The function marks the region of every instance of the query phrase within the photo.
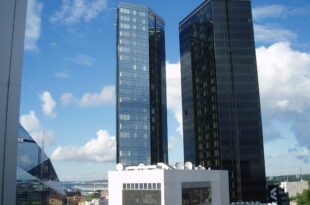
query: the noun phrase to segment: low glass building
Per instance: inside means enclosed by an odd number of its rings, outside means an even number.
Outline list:
[[[23,127],[20,127],[18,137],[18,145],[17,168],[17,186],[16,205],[30,205],[34,204],[39,205],[65,205],[65,192],[52,164],[49,158],[44,152],[32,138]]]

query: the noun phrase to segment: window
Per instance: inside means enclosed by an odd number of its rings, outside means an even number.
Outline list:
[[[120,9],[120,13],[129,14],[130,14],[130,10],[129,9],[121,8]]]
[[[206,153],[207,158],[210,158],[211,156],[210,152],[209,151],[207,152]]]
[[[120,26],[120,28],[126,29],[130,29],[130,25],[128,24],[121,23]]]
[[[120,132],[120,138],[130,138],[130,133],[128,132]]]
[[[130,33],[126,31],[120,31],[120,36],[122,36],[129,37],[130,35]]]
[[[161,184],[159,183],[157,183],[157,189],[161,189]]]
[[[119,47],[119,51],[122,52],[130,52],[130,48],[126,47]]]

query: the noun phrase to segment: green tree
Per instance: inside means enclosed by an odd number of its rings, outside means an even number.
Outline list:
[[[87,195],[85,201],[92,201],[92,199],[99,198],[100,198],[100,195],[96,193],[94,194]],[[309,205],[310,205],[310,204],[309,203]]]
[[[310,190],[304,190],[300,195],[299,193],[296,197],[296,200],[298,205],[310,205]]]

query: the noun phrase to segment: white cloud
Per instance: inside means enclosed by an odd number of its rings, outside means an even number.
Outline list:
[[[182,142],[182,138],[173,136],[170,136],[169,138],[168,149],[171,150],[181,142]]]
[[[23,115],[21,115],[20,120],[21,125],[27,130],[29,131],[32,130],[37,130],[41,128],[41,124],[39,120],[36,116],[35,112],[32,109],[29,114]]]
[[[58,23],[58,22],[66,24],[73,24],[78,23],[82,21],[87,22],[92,19],[96,18],[101,11],[107,8],[107,0],[62,0],[61,10],[55,13],[49,20],[53,23]]]
[[[88,66],[90,66],[94,65],[96,61],[95,60],[95,59],[90,56],[83,54],[77,54],[73,57],[69,58],[65,58],[64,60],[76,63],[77,64]]]
[[[71,78],[73,77],[66,72],[57,72],[59,73],[55,73],[54,75],[56,78],[60,78],[65,79]]]
[[[269,6],[264,6],[253,8],[252,12],[253,16],[253,19],[259,21],[269,18],[286,18],[290,16],[302,15],[306,15],[310,13],[309,10],[310,9],[309,5],[305,5],[302,7],[288,7],[281,5],[267,5]]]
[[[56,103],[50,93],[51,92],[45,91],[40,95],[39,96],[39,97],[42,102],[41,106],[42,112],[46,115],[50,117],[56,117],[56,112],[55,114],[54,110],[56,106]]]
[[[269,5],[267,6],[257,7],[252,10],[252,12],[254,20],[260,20],[272,17],[272,18],[276,18],[283,17],[285,14],[287,9],[285,6],[279,5]]]
[[[105,86],[98,92],[92,93],[88,92],[83,94],[81,97],[82,98],[76,97],[71,93],[64,93],[60,98],[62,105],[66,106],[72,104],[81,107],[88,107],[103,106],[114,105],[116,100],[115,86]]]
[[[61,97],[60,99],[63,106],[64,105],[66,106],[73,103],[75,99],[73,94],[71,93],[64,93]]]
[[[287,136],[287,131],[282,131],[286,129],[290,130],[298,143],[298,149],[292,155],[305,162],[309,162],[310,157],[307,150],[310,150],[310,140],[309,136],[310,130],[309,124],[310,118],[310,53],[305,53],[295,50],[287,43],[280,42],[274,44],[269,47],[261,47],[256,50],[257,54],[258,70],[260,89],[262,109],[263,124],[265,137],[266,141]]]
[[[99,130],[97,133],[97,138],[92,139],[83,146],[79,147],[75,146],[60,146],[55,149],[51,156],[51,160],[62,161],[85,161],[104,162],[111,161],[115,160],[116,150],[116,146],[115,137],[110,135],[106,130]]]
[[[183,118],[182,113],[182,109],[181,88],[181,80],[180,67],[180,63],[172,64],[168,62],[166,64],[166,72],[167,92],[167,109],[168,109],[172,111],[176,120],[179,124],[179,126],[177,130],[182,137],[183,135],[183,124],[182,120]]]
[[[33,110],[32,110],[28,113],[30,114],[21,115],[20,120],[21,125],[24,127],[31,136],[37,143],[40,147],[42,145],[43,137],[44,135],[44,145],[47,146],[52,145],[54,142],[55,137],[54,136],[53,132],[43,129],[41,125],[40,121]]]
[[[26,22],[25,41],[25,50],[36,50],[37,48],[37,42],[40,37],[41,29],[41,16],[43,7],[43,3],[39,3],[35,0],[28,0],[27,13]]]
[[[260,92],[264,109],[276,111],[287,111],[302,112],[305,110],[310,108],[310,54],[298,52],[292,49],[289,43],[280,43],[282,42],[274,44],[268,48],[264,47],[261,47],[256,50],[257,52],[258,72],[260,84]]]
[[[111,105],[115,104],[116,97],[115,94],[115,86],[104,86],[101,91],[97,93],[85,93],[81,98],[79,101],[78,105],[82,107],[96,106],[107,105]]]
[[[268,154],[270,155],[266,155],[265,158],[268,159],[277,159],[285,157],[285,155],[281,154]]]
[[[269,26],[263,25],[254,25],[255,40],[258,42],[267,43],[274,43],[283,41],[285,42],[289,41],[288,42],[297,38],[297,34],[292,31],[285,29],[283,29],[275,25],[267,25]]]

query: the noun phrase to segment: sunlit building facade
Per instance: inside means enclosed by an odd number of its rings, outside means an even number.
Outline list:
[[[165,52],[165,38],[164,23],[163,19],[156,14],[150,9],[146,7],[138,5],[126,3],[120,3],[117,13],[117,114],[116,118],[117,136],[117,162],[126,166],[135,165],[142,163],[147,165],[159,162],[168,162],[167,129],[166,91]]]
[[[184,161],[190,161],[197,165],[202,165],[207,168],[229,170],[230,192],[230,201],[266,201],[266,188],[264,154],[259,91],[251,9],[251,0],[206,0],[179,23],[180,35],[181,66],[184,145]]]
[[[38,145],[31,137],[23,127],[20,127],[19,130],[18,141],[17,174],[16,187],[17,185],[16,200],[16,205],[30,205],[34,204],[39,205],[65,205],[65,192],[62,185],[58,178],[54,168],[49,158]]]

